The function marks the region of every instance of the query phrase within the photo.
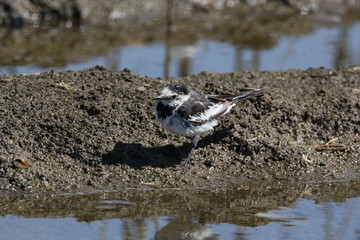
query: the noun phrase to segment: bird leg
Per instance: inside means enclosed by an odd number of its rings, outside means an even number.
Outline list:
[[[181,168],[183,168],[189,164],[191,160],[191,156],[198,143],[199,137],[199,135],[195,135],[192,141],[192,146],[190,151],[188,155],[185,160],[183,160],[181,164]]]

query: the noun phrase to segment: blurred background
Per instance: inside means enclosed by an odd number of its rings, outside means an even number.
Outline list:
[[[76,70],[101,65],[114,70],[130,69],[135,73],[155,77],[184,76],[204,71],[224,73],[245,70],[271,70],[306,69],[310,67],[320,67],[333,68],[360,64],[360,0],[166,0],[149,0],[145,1],[119,0],[94,1],[88,0],[0,0],[0,74],[17,74],[50,71]]]

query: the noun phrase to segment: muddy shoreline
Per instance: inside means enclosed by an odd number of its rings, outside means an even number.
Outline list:
[[[253,71],[224,74],[206,72],[188,77],[168,79],[139,76],[126,69],[122,71],[110,71],[100,66],[79,71],[37,73],[28,75],[0,75],[0,129],[1,133],[0,154],[0,186],[2,190],[28,193],[51,192],[59,193],[73,192],[115,191],[127,188],[183,188],[230,185],[253,181],[328,181],[358,177],[360,173],[359,161],[360,157],[360,68],[291,70],[282,72],[259,72]],[[232,113],[223,118],[215,131],[201,137],[190,166],[185,172],[176,170],[189,147],[190,140],[164,131],[155,120],[152,98],[169,82],[181,82],[205,93],[232,93],[244,87],[267,87],[271,93],[260,99],[247,101],[235,107]],[[27,168],[26,163],[32,164]]]

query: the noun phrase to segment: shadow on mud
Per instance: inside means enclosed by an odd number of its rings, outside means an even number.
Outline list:
[[[139,169],[146,166],[165,168],[171,167],[181,162],[182,156],[181,152],[185,151],[190,144],[188,143],[180,147],[177,147],[173,145],[167,145],[159,147],[146,147],[140,144],[130,143],[118,142],[115,146],[110,152],[103,156],[102,161],[103,164],[113,165],[114,164],[125,164],[135,169]]]
[[[131,143],[118,142],[113,149],[102,157],[102,163],[108,165],[125,164],[135,169],[139,169],[143,167],[150,166],[156,168],[167,168],[176,166],[180,164],[187,156],[191,149],[191,145],[190,140],[179,147],[172,144],[167,145],[158,147],[146,147],[141,144]],[[198,146],[198,148],[202,148],[207,146],[212,143],[218,143],[225,137],[229,134],[230,127],[228,128],[219,130],[212,133],[200,139]]]

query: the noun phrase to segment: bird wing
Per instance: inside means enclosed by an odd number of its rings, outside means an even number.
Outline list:
[[[187,121],[193,124],[201,124],[216,118],[222,115],[227,112],[229,106],[230,106],[234,103],[228,102],[216,102],[216,103],[212,101],[188,101],[190,102],[185,102],[183,105],[178,108],[177,113],[183,118]]]
[[[182,107],[189,111],[183,111],[190,114],[186,116],[187,121],[194,123],[203,123],[215,119],[228,113],[232,107],[238,101],[250,98],[257,97],[264,95],[266,90],[264,89],[257,89],[249,91],[237,94],[219,95],[203,95],[201,100],[184,103]]]

